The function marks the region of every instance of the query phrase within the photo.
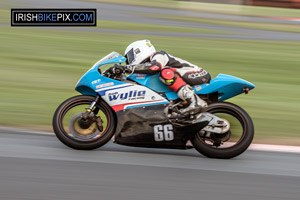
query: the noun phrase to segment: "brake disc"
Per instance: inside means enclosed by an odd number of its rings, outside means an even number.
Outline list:
[[[95,122],[94,122],[86,129],[81,128],[79,124],[79,120],[81,119],[83,113],[77,113],[79,114],[74,115],[71,119],[69,123],[69,129],[71,133],[75,138],[85,141],[93,139],[99,134],[99,130],[98,129],[96,120]]]

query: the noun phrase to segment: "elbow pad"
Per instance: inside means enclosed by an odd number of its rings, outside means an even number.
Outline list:
[[[156,61],[152,61],[152,62],[140,64],[138,64],[133,67],[131,72],[135,73],[146,74],[154,74],[161,71],[161,65],[160,63]]]

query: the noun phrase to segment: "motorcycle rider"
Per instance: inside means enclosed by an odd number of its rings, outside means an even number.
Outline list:
[[[162,83],[166,85],[171,89],[176,92],[179,98],[189,103],[188,107],[181,110],[181,114],[185,115],[188,114],[194,114],[203,111],[207,107],[207,103],[203,100],[197,95],[195,93],[191,86],[198,85],[210,82],[211,78],[210,74],[203,69],[187,61],[174,56],[164,51],[156,52],[154,47],[149,40],[139,40],[132,43],[126,48],[125,53],[126,61],[127,65],[125,66],[116,65],[109,69],[113,74],[117,70],[128,73],[147,74],[153,74],[160,73],[160,79]]]

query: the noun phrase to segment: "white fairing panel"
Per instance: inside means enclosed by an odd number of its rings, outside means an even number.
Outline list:
[[[135,107],[147,106],[159,104],[169,104],[168,100],[163,97],[157,93],[151,90],[146,87],[138,85],[127,83],[129,84],[123,84],[115,86],[108,87],[101,89],[97,90],[97,91],[104,100],[116,111],[127,109]]]

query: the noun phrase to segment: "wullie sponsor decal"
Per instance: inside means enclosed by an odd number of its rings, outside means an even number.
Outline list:
[[[108,94],[109,98],[109,101],[122,100],[131,100],[144,99],[145,97],[146,91],[139,91],[135,90],[133,91],[122,93],[117,92],[111,93]]]
[[[97,89],[100,88],[114,85],[114,83],[112,82],[108,83],[99,85],[96,86]]]

